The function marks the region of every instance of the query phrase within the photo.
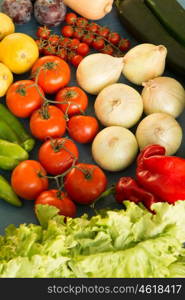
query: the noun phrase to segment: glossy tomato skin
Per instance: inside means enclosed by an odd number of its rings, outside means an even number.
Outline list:
[[[59,191],[54,189],[52,190],[50,190],[42,192],[37,198],[35,202],[35,206],[39,204],[45,205],[49,205],[54,206],[59,209],[59,214],[67,217],[71,217],[72,218],[76,216],[76,210],[77,212],[76,206],[72,200],[65,194],[62,191],[61,196],[58,195]]]
[[[40,148],[38,153],[38,157],[40,162],[47,172],[51,174],[52,175],[57,175],[61,174],[71,167],[73,163],[74,162],[78,160],[79,154],[78,149],[74,142],[69,139],[65,138],[59,138],[51,141],[49,140],[44,143]]]
[[[38,84],[41,86],[45,93],[52,94],[56,92],[61,88],[65,86],[69,83],[71,74],[69,66],[65,61],[58,57],[53,55],[48,55],[50,56],[44,56],[38,59],[35,63],[32,68],[32,74],[35,78],[36,75],[39,71],[38,80]]]
[[[35,200],[41,192],[42,192],[48,189],[48,179],[46,178],[40,177],[42,176],[46,176],[46,172],[39,162],[32,160],[28,160],[21,162],[13,171],[11,177],[11,184],[16,194],[22,198],[28,200]]]
[[[66,122],[65,117],[62,111],[58,108],[52,105],[49,105],[47,110],[48,112],[48,118],[44,118],[42,114],[41,109],[36,110],[32,115],[30,119],[30,128],[32,135],[41,140],[47,139],[49,137],[55,138],[63,136],[65,132],[66,128]]]
[[[65,114],[67,109],[67,113],[70,117],[74,115],[79,114],[85,111],[88,105],[88,98],[86,94],[81,88],[77,87],[67,87],[62,89],[57,93],[55,100],[59,102],[70,102],[74,102],[70,104],[70,107],[68,104],[56,104],[58,108],[60,108]]]
[[[88,143],[92,142],[92,141],[97,134],[99,130],[99,126],[98,122],[95,117],[89,116],[77,115],[79,116],[74,116],[71,118],[70,119],[68,123],[68,132],[71,138],[72,138],[79,143],[85,144]]]
[[[87,205],[92,203],[105,191],[107,184],[107,179],[105,174],[104,173],[98,166],[90,164],[89,164],[80,163],[76,165],[76,168],[73,168],[66,176],[64,184],[65,188],[65,189],[72,200],[78,203]]]
[[[16,116],[21,118],[25,118],[29,117],[32,113],[42,105],[43,101],[43,99],[35,86],[31,86],[35,83],[31,80],[22,80],[14,83],[10,86],[6,95],[6,104],[11,112]],[[44,97],[44,93],[43,90],[39,87],[40,92]]]

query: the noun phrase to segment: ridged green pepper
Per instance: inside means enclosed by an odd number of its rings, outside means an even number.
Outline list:
[[[0,175],[0,198],[11,204],[15,206],[19,206],[18,207],[22,206],[22,203],[15,193],[10,185],[6,179]]]
[[[28,152],[32,150],[34,146],[35,142],[35,140],[28,134],[23,126],[17,118],[2,104],[0,104],[0,119],[4,121],[11,129],[17,136],[20,141],[20,145]]]
[[[0,139],[0,169],[7,170],[11,170],[17,166],[21,161],[28,159],[28,154],[20,145],[3,140]]]

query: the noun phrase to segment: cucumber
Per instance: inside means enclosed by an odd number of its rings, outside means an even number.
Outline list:
[[[173,37],[185,46],[185,9],[175,0],[144,0],[148,7],[149,7],[159,20],[169,32]]]
[[[158,19],[154,16],[150,9],[145,5],[144,0],[117,0],[116,5],[120,18],[122,22],[130,32],[139,42],[152,43],[158,45],[162,44],[166,47],[168,51],[167,60],[168,65],[172,70],[181,74],[185,75],[185,48],[172,37],[160,23]]]

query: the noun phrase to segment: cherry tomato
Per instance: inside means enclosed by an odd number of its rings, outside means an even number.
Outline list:
[[[50,35],[50,37],[48,39],[49,44],[54,45],[52,46],[57,46],[58,43],[60,38],[59,35],[54,34]]]
[[[95,50],[101,50],[105,47],[105,43],[104,39],[100,38],[96,38],[93,42],[93,44],[92,45]]]
[[[80,163],[76,165],[76,168],[73,168],[66,176],[64,183],[65,188],[70,198],[74,201],[81,204],[90,204],[92,203],[105,191],[107,183],[107,179],[104,173],[98,166],[90,164],[88,164]]]
[[[36,36],[39,38],[46,40],[49,38],[51,30],[49,30],[49,28],[45,26],[41,27],[40,27],[37,29]]]
[[[60,48],[62,49],[59,49],[56,53],[57,56],[64,60],[67,60],[67,50],[64,48]]]
[[[86,56],[89,52],[89,46],[85,43],[80,43],[77,49],[77,53],[82,56]]]
[[[76,141],[83,144],[92,142],[92,141],[98,132],[99,128],[98,122],[97,122],[96,118],[89,116],[77,115],[79,116],[74,116],[71,118],[70,119],[68,123],[68,130],[70,137],[74,139]]]
[[[115,32],[111,32],[108,37],[108,39],[112,44],[117,45],[119,43],[120,39],[120,35],[119,34]]]
[[[55,55],[56,53],[56,48],[55,47],[51,45],[47,45],[47,46],[43,48],[43,54],[46,55]]]
[[[72,39],[69,46],[71,49],[77,49],[80,43],[81,42],[77,39]]]
[[[98,30],[100,26],[98,24],[94,23],[89,23],[87,26],[87,30],[92,32],[93,33],[97,33]]]
[[[38,83],[43,89],[45,93],[51,94],[56,92],[61,88],[65,86],[69,83],[71,74],[69,66],[65,61],[56,56],[45,56],[41,58],[38,59],[35,63],[32,68],[32,75],[36,77],[36,73],[39,73],[38,78]]]
[[[57,107],[59,108],[70,117],[74,115],[79,114],[85,111],[88,105],[88,98],[86,94],[81,88],[77,87],[68,87],[61,89],[57,94],[55,100],[59,102],[67,102],[66,104],[59,104],[58,102]],[[70,105],[67,103],[69,103],[72,102]]]
[[[61,137],[64,135],[66,128],[66,122],[65,117],[62,111],[58,108],[54,106],[50,105],[48,107],[36,110],[32,115],[30,119],[30,129],[33,135],[34,136],[39,139],[43,140],[49,137],[58,138],[56,137]]]
[[[77,39],[81,40],[84,34],[84,30],[81,28],[75,28],[74,30],[73,37]]]
[[[62,47],[64,47],[64,48],[69,46],[71,42],[71,40],[70,39],[65,37],[66,38],[61,37],[59,41],[59,45]]]
[[[99,27],[98,31],[99,35],[105,38],[107,38],[110,32],[109,28],[105,27]]]
[[[63,173],[72,166],[73,163],[77,162],[79,155],[79,153],[77,147],[74,143],[74,142],[69,139],[65,138],[56,138],[58,139],[49,140],[42,144],[40,148],[38,153],[38,157],[40,162],[47,172],[53,175],[58,175]]]
[[[46,172],[39,162],[32,160],[28,160],[21,162],[13,171],[11,177],[11,184],[16,194],[22,198],[26,199],[27,200],[34,200],[38,197],[40,193],[48,189],[48,179],[41,176],[46,176]]]
[[[39,86],[38,88],[40,92],[40,94],[37,89],[34,85],[34,81],[30,80],[22,80],[14,83],[10,86],[6,95],[6,104],[11,112],[16,116],[22,118],[26,118],[30,116],[33,112],[41,106],[43,102],[43,97],[42,99],[41,95],[45,96],[43,91]]]
[[[87,33],[89,34],[85,34],[82,38],[82,42],[87,44],[87,45],[91,46],[91,44],[92,44],[95,37],[94,37],[93,33]]]
[[[113,47],[109,45],[106,45],[101,51],[102,53],[110,55],[113,55],[114,51]]]
[[[83,58],[84,57],[80,55],[76,55],[71,58],[71,63],[76,67],[79,65]]]
[[[124,52],[125,51],[127,51],[130,47],[130,41],[127,39],[122,38],[119,43],[119,49]]]
[[[40,55],[41,53],[42,55],[44,47],[46,46],[47,42],[46,40],[38,39],[36,40],[35,41],[38,47]]]
[[[61,30],[62,35],[66,37],[72,37],[74,32],[74,30],[72,26],[68,25],[64,26]]]
[[[80,28],[85,28],[87,26],[88,22],[88,20],[82,17],[78,17],[76,21],[76,26]]]
[[[74,13],[67,13],[65,19],[66,23],[70,25],[75,24],[77,19],[77,15]]]
[[[59,214],[67,217],[71,217],[72,218],[76,216],[76,206],[72,200],[63,192],[61,192],[58,190],[52,189],[54,190],[50,190],[42,192],[37,198],[35,202],[35,207],[39,204],[46,205],[50,205],[55,207],[59,209]]]

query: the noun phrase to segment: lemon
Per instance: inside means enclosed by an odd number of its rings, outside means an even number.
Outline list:
[[[0,40],[1,40],[6,36],[12,33],[14,33],[15,29],[15,28],[14,24],[12,20],[9,16],[5,14],[0,12]]]
[[[38,46],[37,45],[35,41],[29,36],[25,34],[21,33],[12,33],[4,38],[0,43],[0,61],[7,65],[12,72],[17,74],[21,74],[27,72],[32,66],[39,56]]]
[[[7,90],[12,83],[13,81],[13,77],[12,73],[9,69],[8,67],[1,63],[0,64],[0,97],[4,96],[5,95]]]

